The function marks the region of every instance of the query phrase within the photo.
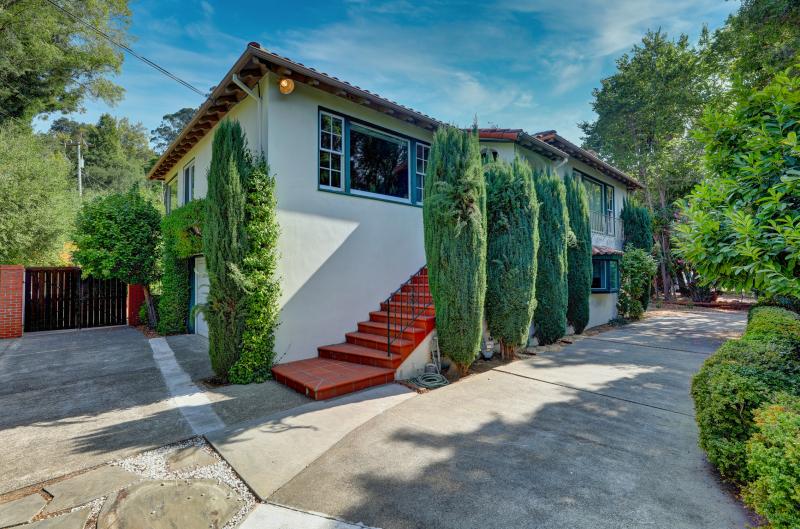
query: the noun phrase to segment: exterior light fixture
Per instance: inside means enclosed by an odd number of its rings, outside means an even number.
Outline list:
[[[285,77],[280,79],[279,84],[279,90],[282,94],[286,95],[290,94],[294,91],[295,85],[294,80]]]

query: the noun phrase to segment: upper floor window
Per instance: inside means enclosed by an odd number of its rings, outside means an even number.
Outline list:
[[[427,169],[430,150],[430,146],[420,143],[416,143],[416,187],[417,193],[416,200],[421,203],[423,201],[424,191],[424,180]]]
[[[344,120],[340,117],[329,114],[322,111],[319,116],[319,183],[322,188],[342,190],[344,185],[343,171],[344,125]]]
[[[194,160],[184,167],[183,174],[183,204],[186,204],[192,200],[194,196],[195,170]]]
[[[614,187],[592,178],[574,169],[576,176],[580,177],[586,189],[589,201],[590,211],[610,217],[615,217]]]
[[[414,139],[342,116],[321,110],[319,114],[319,170],[318,177],[319,189],[344,192],[356,195],[410,203],[421,203],[424,186],[424,178],[427,168],[430,146]]]
[[[178,179],[176,174],[170,182],[164,184],[164,204],[166,213],[169,214],[173,209],[178,207]]]

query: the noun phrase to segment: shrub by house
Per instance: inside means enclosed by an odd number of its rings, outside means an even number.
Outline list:
[[[530,167],[526,161],[516,158],[512,165],[503,160],[485,165],[487,196],[487,286],[485,309],[487,325],[492,336],[499,341],[504,359],[512,358],[518,348],[526,344],[536,303],[535,291],[536,283],[537,255],[539,239],[538,226],[538,204]]]
[[[568,247],[567,253],[568,259],[568,290],[567,323],[571,325],[577,334],[581,334],[588,324],[590,316],[590,301],[592,277],[592,246],[588,199],[584,185],[577,178],[566,178],[565,182],[566,200],[569,222],[569,227],[574,236],[574,243]]]
[[[436,309],[437,332],[441,351],[453,361],[461,374],[465,374],[480,348],[486,284],[486,189],[477,134],[445,126],[435,132],[429,155],[428,171],[425,180],[423,212],[425,248],[430,288]]]
[[[632,320],[639,320],[645,312],[645,306],[641,300],[649,298],[649,290],[650,284],[657,270],[657,264],[654,258],[642,249],[629,245],[625,249],[620,265],[620,289],[618,301],[618,310],[621,317]]]

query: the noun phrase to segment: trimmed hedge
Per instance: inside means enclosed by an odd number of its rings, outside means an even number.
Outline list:
[[[692,381],[692,392],[700,434],[700,445],[724,478],[743,487],[745,500],[776,529],[796,528],[800,515],[800,469],[798,451],[800,423],[800,318],[797,314],[775,307],[757,307],[751,311],[746,331],[741,339],[728,341],[713,355],[707,359]]]
[[[570,228],[575,238],[575,244],[568,247],[568,295],[567,322],[572,325],[576,334],[581,334],[588,324],[590,317],[590,301],[592,277],[592,247],[588,200],[585,187],[581,181],[576,178],[565,178],[566,198]]]

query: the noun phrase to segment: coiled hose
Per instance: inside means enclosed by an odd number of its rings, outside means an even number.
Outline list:
[[[428,389],[436,389],[448,385],[449,381],[442,375],[437,373],[426,373],[413,378],[409,379],[410,382],[420,387]]]

